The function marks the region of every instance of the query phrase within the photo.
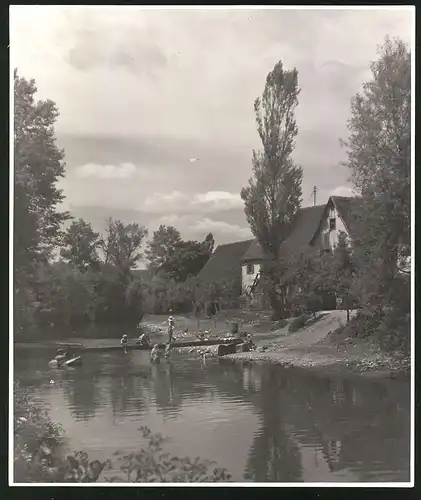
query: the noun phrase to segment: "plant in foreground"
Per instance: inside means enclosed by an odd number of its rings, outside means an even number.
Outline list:
[[[25,391],[15,384],[14,397],[14,434],[15,438],[14,457],[14,478],[16,482],[36,482],[73,483],[97,482],[105,471],[115,468],[110,460],[101,461],[97,460],[90,461],[87,452],[78,451],[65,457],[64,450],[64,432],[61,426],[53,423],[46,412],[38,409]],[[187,457],[180,458],[164,452],[163,443],[168,439],[158,433],[154,434],[146,427],[140,427],[141,434],[147,441],[147,446],[127,455],[119,451],[113,453],[121,464],[120,469],[123,474],[103,478],[107,482],[209,482],[230,481],[231,476],[224,468],[211,468],[214,462],[197,458],[193,460]]]

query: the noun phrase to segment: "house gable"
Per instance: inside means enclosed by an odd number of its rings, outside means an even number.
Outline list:
[[[355,230],[355,226],[357,222],[354,211],[358,204],[358,198],[331,196],[326,205],[318,226],[311,239],[310,245],[314,247],[319,247],[326,250],[331,250],[337,245],[338,241],[339,233],[344,233],[351,242],[352,240],[352,235]]]

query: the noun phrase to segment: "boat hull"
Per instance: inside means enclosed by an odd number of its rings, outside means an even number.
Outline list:
[[[51,368],[78,366],[82,365],[82,360],[80,356],[71,359],[63,362],[64,363],[59,364],[56,359],[51,360],[48,364]]]

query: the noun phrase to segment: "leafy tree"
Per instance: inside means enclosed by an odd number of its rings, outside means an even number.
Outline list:
[[[57,207],[64,197],[61,190],[57,188],[57,181],[64,176],[63,151],[58,148],[55,142],[54,126],[58,113],[55,103],[50,100],[36,101],[35,96],[37,90],[34,79],[28,80],[19,76],[16,69],[14,75],[14,284],[15,288],[14,305],[14,324],[21,328],[32,326],[36,312],[35,272],[38,264],[48,262],[60,234],[60,226],[69,216],[67,212],[58,212]]]
[[[284,278],[283,284],[287,284],[290,288],[290,301],[294,315],[300,314],[304,312],[310,312],[314,314],[322,307],[322,299],[323,293],[330,289],[330,283],[326,280],[327,270],[326,256],[314,250],[309,251],[299,255],[289,261],[288,274]]]
[[[254,178],[249,180],[249,185],[240,192],[245,204],[245,213],[252,232],[260,244],[264,254],[264,263],[262,276],[267,283],[271,305],[275,318],[279,316],[280,302],[276,289],[282,270],[280,259],[280,245],[288,235],[295,216],[300,206],[302,191],[302,168],[296,165],[291,158],[298,130],[294,116],[300,90],[298,86],[298,73],[295,68],[291,71],[285,70],[280,60],[267,76],[265,88],[262,97],[256,99],[254,106],[257,128],[262,144],[261,151],[253,151],[253,170]]]
[[[177,244],[181,242],[181,236],[179,232],[175,227],[171,226],[160,225],[158,230],[154,231],[152,239],[148,244],[146,251],[146,255],[149,261],[149,267],[155,274],[161,271],[167,272],[166,266],[171,259],[176,250]]]
[[[185,281],[188,277],[197,275],[210,257],[213,251],[214,241],[212,233],[208,234],[203,242],[193,241],[183,241],[178,230],[171,226],[162,225],[154,232],[152,240],[149,243],[146,253],[149,261],[149,268],[156,274],[164,275],[180,283]]]
[[[125,225],[121,220],[108,219],[107,235],[101,244],[105,255],[105,262],[114,265],[118,271],[121,278],[124,283],[131,281],[131,271],[137,264],[141,260],[142,256],[141,248],[144,240],[148,233],[146,228],[135,223]]]
[[[129,284],[125,292],[126,303],[127,305],[129,316],[134,318],[136,322],[140,322],[143,317],[144,313],[143,301],[144,297],[144,286],[141,280],[136,278]]]
[[[14,156],[15,178],[14,203],[14,259],[15,271],[18,275],[27,272],[34,262],[47,262],[60,234],[60,226],[70,215],[66,212],[58,212],[57,207],[64,198],[61,190],[57,188],[57,181],[65,175],[64,153],[56,146],[54,126],[59,113],[54,102],[50,100],[36,101],[35,96],[37,89],[34,79],[28,80],[19,76],[16,69],[14,75]]]
[[[179,242],[176,246],[174,255],[168,264],[168,273],[178,282],[183,282],[190,276],[195,276],[199,273],[211,256],[214,242],[212,234],[210,233],[203,242],[200,242],[191,240]]]
[[[68,262],[74,267],[84,273],[90,267],[98,269],[99,263],[98,251],[100,244],[100,237],[99,233],[94,232],[90,223],[85,222],[81,217],[72,223],[63,236],[61,243],[61,247],[60,254],[63,259]]]
[[[406,295],[403,290],[410,285],[408,276],[404,276],[400,264],[410,253],[410,174],[411,152],[410,148],[411,126],[411,72],[410,53],[404,42],[398,39],[392,40],[387,37],[383,46],[379,48],[378,59],[371,64],[372,78],[363,85],[362,91],[351,100],[351,117],[348,123],[349,136],[344,145],[347,151],[346,165],[350,168],[355,189],[362,195],[359,213],[360,221],[357,225],[354,238],[355,254],[358,269],[356,286],[364,314],[380,326],[386,316],[395,315],[401,317],[399,335],[408,338],[409,328],[407,308],[395,294],[398,287],[402,292],[398,296]]]

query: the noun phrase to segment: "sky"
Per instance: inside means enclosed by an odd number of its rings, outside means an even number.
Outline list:
[[[412,13],[407,10],[295,10],[275,9],[244,10],[144,9],[137,7],[102,7],[15,6],[10,9],[11,64],[23,77],[36,79],[39,99],[49,98],[56,102],[60,114],[56,126],[57,143],[65,150],[66,176],[60,183],[66,197],[62,207],[92,223],[95,230],[103,231],[107,217],[146,225],[151,236],[160,224],[174,225],[184,238],[202,240],[208,232],[213,232],[217,245],[251,238],[239,193],[252,174],[252,150],[260,147],[253,109],[254,101],[263,91],[267,73],[282,59],[285,69],[297,68],[301,90],[296,116],[299,131],[293,158],[303,169],[303,206],[312,205],[312,186],[317,185],[317,204],[325,203],[330,195],[351,195],[350,171],[340,163],[346,158],[338,139],[346,139],[351,99],[371,76],[369,66],[386,35],[397,36],[410,44],[412,31]]]

